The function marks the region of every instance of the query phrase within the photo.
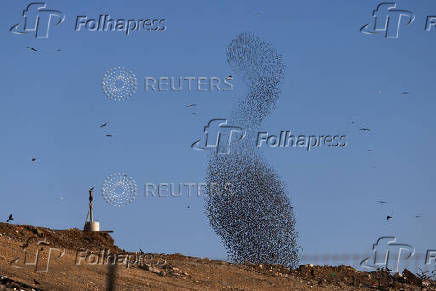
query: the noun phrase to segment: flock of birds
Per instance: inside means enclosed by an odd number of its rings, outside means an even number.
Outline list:
[[[239,190],[244,196],[237,195],[239,201],[229,200],[227,196],[210,198],[206,203],[206,210],[212,227],[223,240],[231,257],[237,261],[251,260],[292,265],[296,264],[296,242],[297,234],[294,229],[294,219],[291,207],[283,192],[284,190],[281,182],[272,169],[265,165],[262,159],[258,157],[250,161],[243,152],[242,155],[228,157],[224,160],[215,156],[211,158],[209,166],[209,179],[222,184],[231,180],[241,185]],[[275,70],[275,84],[257,84],[253,88],[259,87],[242,101],[237,111],[243,116],[241,120],[249,123],[253,123],[254,127],[259,125],[261,120],[269,113],[277,98],[277,91],[275,87],[279,82],[282,74],[282,70],[280,62],[281,58],[275,54],[275,50],[253,35],[247,34],[242,34],[230,44],[228,51],[228,63],[249,76],[245,79],[258,81],[263,69],[268,74]],[[243,63],[248,58],[260,53],[273,57],[274,61],[270,63],[264,60],[250,60],[253,64]],[[281,223],[286,220],[288,224],[281,226],[289,229],[281,229],[279,225],[264,226],[267,221],[276,221],[270,213],[281,216]],[[270,195],[276,195],[274,204],[268,205],[268,201],[261,197],[264,189]],[[198,104],[192,103],[184,106],[193,110],[191,115],[198,115]],[[246,178],[247,172],[241,176],[243,168],[254,175],[249,182]],[[371,132],[370,128],[363,127],[358,130],[366,133]],[[42,51],[30,46],[26,48],[35,53]],[[109,122],[105,121],[98,127],[103,128],[108,126]],[[8,223],[14,220],[12,212],[6,221]],[[228,163],[227,159],[238,160],[238,164]],[[259,105],[263,105],[266,111],[259,113]],[[260,219],[263,227],[258,227],[254,223]],[[376,200],[381,205],[387,205],[388,201]],[[386,221],[393,220],[392,214],[386,215]],[[228,75],[226,79],[231,80],[234,76]],[[283,251],[291,255],[283,257]],[[400,94],[409,95],[408,91],[404,91]],[[37,159],[33,157],[31,161],[36,163]],[[108,132],[105,137],[113,137]],[[40,285],[38,281],[34,280],[35,285]],[[255,208],[264,208],[265,212]],[[415,215],[415,218],[419,218],[423,215]],[[28,247],[28,241],[22,247]],[[270,240],[274,237],[280,241]],[[268,66],[276,66],[276,68],[268,68]],[[55,51],[62,52],[62,48]],[[139,249],[142,255],[144,250]],[[250,190],[253,185],[257,187]],[[254,231],[256,235],[249,234]],[[252,171],[252,165],[256,171]],[[369,153],[374,150],[368,149]],[[379,95],[383,92],[379,90]]]
[[[280,56],[272,46],[251,33],[242,33],[231,42],[227,49],[227,62],[234,73],[248,84],[249,92],[239,100],[229,119],[230,123],[244,128],[247,132],[246,137],[233,145],[229,154],[223,155],[211,152],[206,179],[207,188],[206,203],[206,212],[211,226],[224,244],[230,259],[237,262],[243,262],[279,264],[294,267],[298,265],[298,252],[297,239],[298,235],[295,229],[295,220],[291,203],[285,187],[281,179],[276,172],[264,159],[254,143],[255,133],[260,127],[265,118],[271,113],[279,97],[279,86],[284,76],[284,65]],[[231,185],[229,190],[227,185]]]

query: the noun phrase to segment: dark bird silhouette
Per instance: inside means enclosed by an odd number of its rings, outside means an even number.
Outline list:
[[[11,215],[10,213],[9,217],[6,222],[8,222],[14,220],[12,213]]]
[[[415,218],[419,218],[423,216],[421,215],[415,215]]]
[[[187,208],[189,209],[190,207],[188,204]]]
[[[371,130],[368,128],[361,128],[360,131],[365,131],[369,132]]]
[[[410,93],[406,91],[405,91],[400,94],[406,95]]]
[[[38,238],[36,237],[29,237],[21,247],[22,248],[24,249],[28,247],[31,240],[34,240]]]
[[[26,48],[27,48],[35,52],[39,51],[36,49],[37,48],[27,46]]]
[[[32,158],[32,162],[35,162],[36,160],[36,158]]]
[[[16,263],[21,259],[18,258],[16,258],[12,260],[9,262],[10,265]]]
[[[392,217],[388,215],[386,218],[387,222],[389,219],[392,219]]]
[[[354,125],[356,123],[353,121],[350,123]]]
[[[100,129],[101,128],[105,127],[108,123],[109,122],[104,122],[104,123],[100,125]]]
[[[144,254],[143,250],[140,248],[139,249],[141,254]]]
[[[185,107],[193,107],[198,105],[196,104],[188,104],[190,105],[185,105]]]
[[[58,49],[55,51],[59,52],[64,51],[62,49]]]
[[[36,285],[40,285],[40,284],[37,280],[33,279],[34,284]]]
[[[195,112],[190,113],[193,115],[197,115],[197,113]]]
[[[382,204],[387,204],[388,202],[380,200],[379,200],[375,202]]]
[[[372,149],[368,149],[368,152],[372,152],[373,150]]]
[[[108,137],[112,137],[112,134],[107,134],[104,136]]]

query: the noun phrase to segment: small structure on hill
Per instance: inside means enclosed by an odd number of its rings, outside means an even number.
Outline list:
[[[88,212],[85,223],[84,228],[85,231],[100,231],[100,225],[98,221],[94,221],[93,212],[93,192],[94,188],[92,187],[89,191],[89,207]]]

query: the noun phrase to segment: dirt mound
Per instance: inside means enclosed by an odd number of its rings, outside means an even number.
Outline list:
[[[85,232],[78,229],[55,230],[27,225],[15,225],[0,223],[0,290],[19,290],[106,290],[110,281],[117,286],[115,290],[142,290],[149,288],[156,290],[343,290],[436,290],[436,283],[427,277],[418,276],[407,270],[400,274],[393,275],[386,271],[360,272],[349,266],[323,266],[303,265],[293,270],[279,265],[236,264],[215,260],[184,256],[180,254],[157,254],[125,252],[116,246],[108,233]],[[88,253],[77,264],[77,252],[81,249],[86,249],[95,256],[102,250],[109,250],[118,259],[98,259],[96,263]],[[48,261],[48,247],[65,248],[63,256],[54,256]],[[33,260],[38,249],[40,251],[39,260],[29,264]],[[37,245],[36,242],[45,240],[49,244]],[[29,261],[25,263],[26,251]],[[129,259],[130,265],[126,264],[127,260],[126,255]]]
[[[432,290],[436,288],[436,283],[427,277],[419,277],[406,269],[400,274],[398,273],[393,275],[386,270],[381,270],[370,272],[361,272],[349,266],[324,266],[302,265],[294,270],[281,266],[275,265],[258,265],[247,264],[245,265],[253,268],[262,273],[277,277],[284,277],[295,276],[311,284],[311,286],[323,287],[330,286],[365,288],[381,290],[421,290],[421,288],[432,288],[427,290]]]
[[[107,249],[114,253],[122,252],[118,247],[114,245],[114,241],[108,233],[100,232],[90,232],[82,231],[76,228],[64,230],[52,230],[47,228],[31,226],[32,225],[15,225],[4,223],[0,223],[0,236],[6,237],[13,240],[23,242],[23,244],[32,244],[44,240],[50,244],[50,246],[79,250],[80,249],[87,249],[93,251],[98,251],[103,249]]]

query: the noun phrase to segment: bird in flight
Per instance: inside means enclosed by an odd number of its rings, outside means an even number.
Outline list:
[[[406,91],[405,91],[400,94],[406,95],[410,93]]]
[[[198,105],[194,103],[193,104],[185,105],[185,107],[193,107]]]
[[[382,204],[387,204],[388,202],[381,200],[379,200],[375,202]]]
[[[392,217],[388,215],[386,218],[387,222],[389,219],[392,219]]]
[[[104,136],[108,137],[112,137],[112,134],[107,134]]]
[[[58,49],[55,51],[59,52],[64,51],[62,49]]]
[[[36,158],[32,158],[32,162],[35,162],[36,160]]]
[[[415,215],[415,218],[421,218],[423,216],[421,215]]]
[[[37,48],[27,46],[26,48],[27,48],[35,52],[39,51],[36,49]]]
[[[368,149],[368,152],[372,152],[373,150],[372,149]]]
[[[140,248],[139,249],[141,254],[144,254],[143,250]]]
[[[369,132],[371,130],[368,128],[361,128],[360,131],[365,131]]]
[[[6,222],[8,222],[14,220],[12,213],[11,215],[10,213],[9,217]]]
[[[108,123],[109,122],[104,122],[104,123],[100,125],[100,129],[101,128],[105,127]]]

